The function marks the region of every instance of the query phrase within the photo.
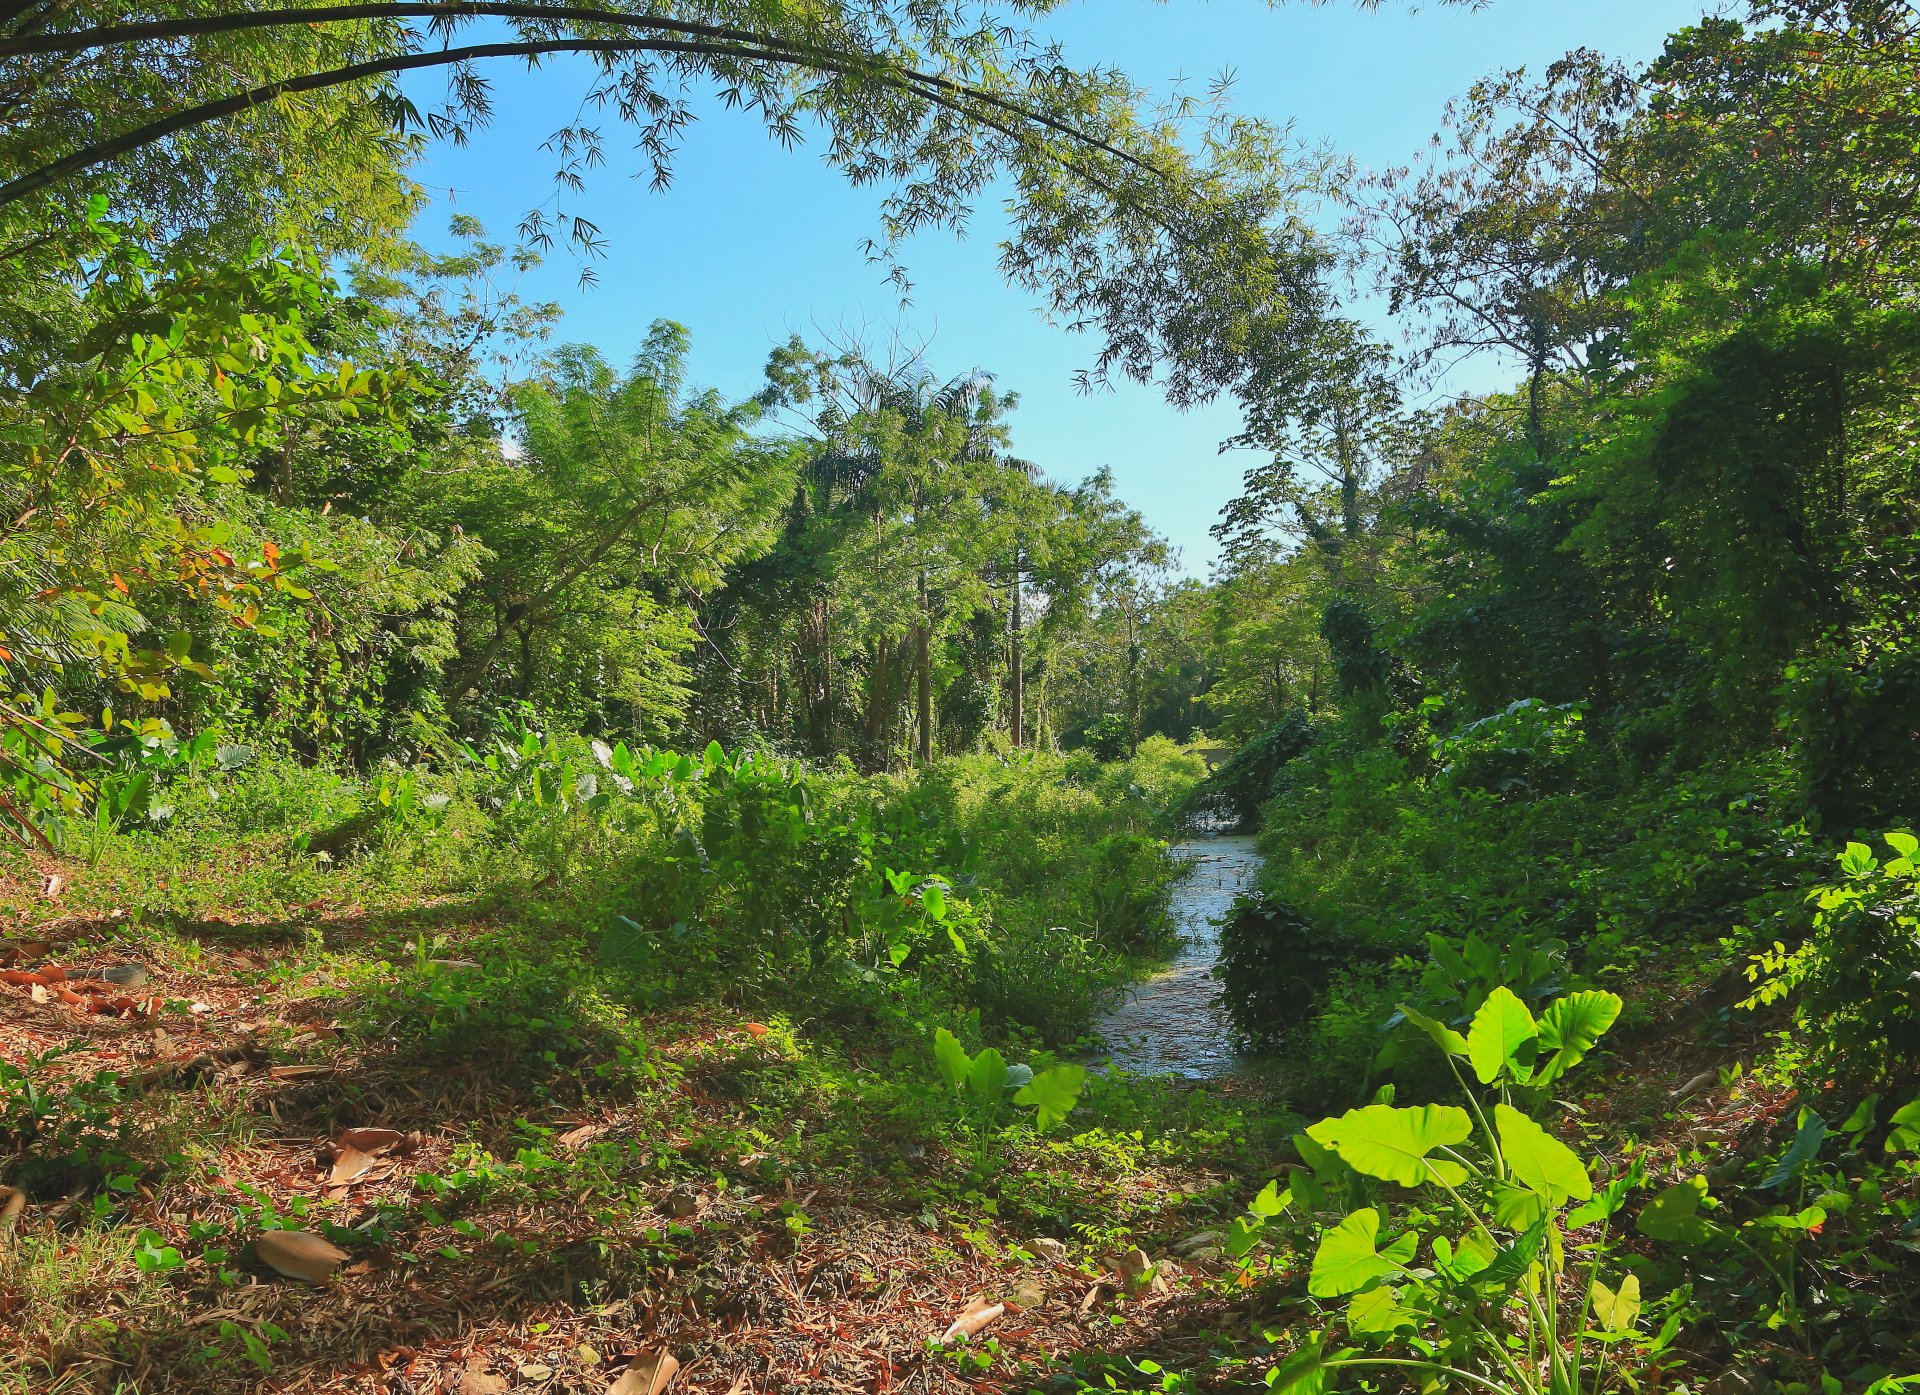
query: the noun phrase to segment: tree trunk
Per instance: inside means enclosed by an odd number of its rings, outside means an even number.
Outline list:
[[[1012,581],[1010,629],[1011,711],[1010,732],[1012,745],[1016,750],[1024,745],[1024,673],[1022,595],[1020,560],[1017,551]]]
[[[1129,756],[1137,755],[1140,733],[1140,709],[1138,675],[1140,652],[1134,613],[1130,607],[1127,613],[1128,623],[1128,662],[1127,689]]]

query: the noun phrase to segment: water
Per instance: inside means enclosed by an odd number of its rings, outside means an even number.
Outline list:
[[[1219,987],[1211,972],[1219,951],[1219,924],[1239,892],[1249,887],[1261,861],[1250,835],[1204,835],[1176,846],[1174,854],[1195,864],[1194,872],[1175,886],[1172,911],[1183,938],[1182,946],[1166,969],[1130,989],[1126,1000],[1096,1024],[1115,1064],[1133,1072],[1203,1079],[1230,1073],[1237,1062],[1225,1013],[1213,1002]]]

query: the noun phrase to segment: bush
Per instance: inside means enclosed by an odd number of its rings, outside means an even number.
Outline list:
[[[1385,964],[1378,949],[1315,926],[1294,907],[1257,892],[1237,898],[1221,930],[1221,946],[1217,972],[1223,984],[1221,997],[1238,1033],[1252,1046],[1269,1049],[1288,1043],[1314,1023],[1336,974],[1344,969]]]
[[[1844,880],[1817,888],[1810,897],[1815,910],[1811,936],[1794,950],[1780,942],[1749,965],[1748,976],[1761,985],[1749,1004],[1756,1006],[1797,992],[1796,1033],[1818,1066],[1840,1078],[1871,1083],[1909,1080],[1920,1067],[1920,870],[1920,840],[1903,831],[1885,837],[1895,856],[1880,862],[1865,844],[1849,843],[1839,862]]]

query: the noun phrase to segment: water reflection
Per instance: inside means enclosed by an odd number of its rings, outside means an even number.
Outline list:
[[[1185,939],[1168,968],[1134,987],[1124,1002],[1096,1024],[1115,1064],[1133,1072],[1205,1079],[1230,1072],[1237,1063],[1225,1014],[1213,1001],[1219,987],[1211,972],[1218,953],[1218,926],[1238,892],[1248,888],[1261,860],[1249,835],[1205,835],[1175,846],[1175,854],[1196,864],[1194,872],[1174,888],[1173,913]]]

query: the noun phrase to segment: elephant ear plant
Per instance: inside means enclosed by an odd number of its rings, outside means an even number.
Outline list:
[[[1637,1277],[1609,1271],[1608,1230],[1638,1177],[1635,1169],[1604,1180],[1529,1113],[1612,1025],[1622,1004],[1611,992],[1581,992],[1558,998],[1536,1020],[1519,997],[1503,985],[1486,997],[1465,1035],[1412,1009],[1402,1011],[1440,1047],[1459,1083],[1466,1106],[1374,1103],[1312,1126],[1301,1144],[1318,1177],[1310,1195],[1346,1197],[1345,1216],[1319,1232],[1308,1292],[1341,1318],[1314,1332],[1268,1379],[1276,1395],[1325,1395],[1348,1370],[1377,1377],[1399,1371],[1425,1389],[1467,1388],[1524,1395],[1599,1395],[1620,1373],[1607,1351],[1633,1350],[1650,1359],[1672,1339],[1673,1331],[1644,1336]],[[1408,1203],[1395,1223],[1377,1206],[1356,1204],[1383,1190],[1383,1182]],[[1331,1189],[1321,1183],[1342,1171],[1349,1185]],[[1597,1225],[1594,1238],[1575,1244],[1572,1234]]]
[[[981,1162],[986,1159],[988,1139],[1005,1118],[1008,1105],[1033,1109],[1035,1127],[1044,1132],[1066,1118],[1078,1104],[1087,1073],[1082,1065],[1059,1064],[1037,1074],[1026,1064],[1008,1064],[998,1048],[988,1047],[970,1057],[952,1031],[940,1026],[934,1036],[934,1060],[944,1082],[961,1097],[978,1141]]]

